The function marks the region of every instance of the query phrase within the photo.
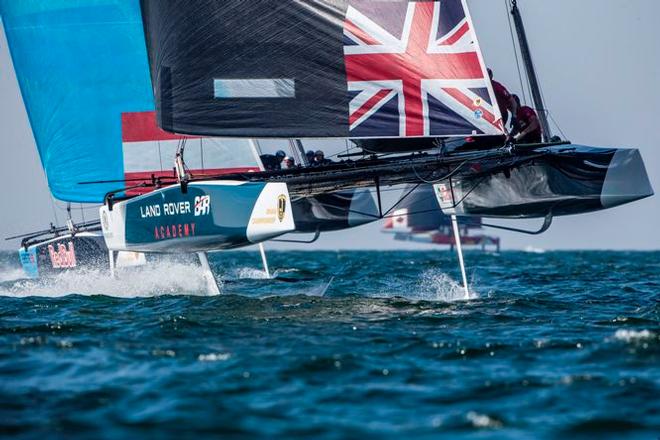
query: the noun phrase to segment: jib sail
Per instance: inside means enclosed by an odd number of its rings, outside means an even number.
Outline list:
[[[0,12],[23,99],[51,192],[58,199],[75,202],[100,202],[106,192],[117,188],[117,183],[102,185],[79,185],[80,182],[123,179],[123,158],[121,144],[121,112],[153,110],[153,98],[149,80],[147,59],[142,30],[139,5],[137,1],[111,0],[72,1],[68,0],[0,0]]]
[[[141,0],[159,125],[167,131],[201,135],[248,137],[343,137],[358,138],[425,137],[467,135],[498,135],[504,133],[502,124],[465,0],[410,2],[406,0],[285,0],[277,2],[267,0],[177,1]]]
[[[74,202],[101,202],[107,192],[124,187],[123,179],[128,179],[126,186],[133,186],[157,176],[173,175],[172,167],[175,150],[182,137],[162,130],[157,126],[139,0],[20,0],[0,0],[0,13],[23,99],[51,192],[58,199]],[[188,138],[186,149],[186,161],[192,175],[257,170],[260,164],[253,145],[249,141]],[[81,184],[81,182],[114,181],[106,184]],[[128,194],[144,191],[138,188]]]

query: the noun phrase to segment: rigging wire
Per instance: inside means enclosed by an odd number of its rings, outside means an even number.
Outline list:
[[[424,183],[433,185],[442,181],[449,179],[455,175],[464,165],[474,159],[469,159],[462,162],[446,175],[439,178],[435,180],[430,181],[420,177],[413,164],[412,169],[415,175],[420,181]]]
[[[401,203],[407,198],[416,190],[418,189],[421,184],[422,183],[418,183],[404,195],[400,197],[398,201],[387,210],[384,215],[386,216],[396,209],[399,204]],[[381,218],[386,218],[383,216],[381,216]]]
[[[513,27],[511,21],[511,16],[509,10],[509,0],[504,0],[505,8],[510,31],[511,38],[512,42],[512,47],[515,59],[522,93],[523,97],[523,102],[527,103],[527,98],[525,90],[523,78],[518,55],[518,51],[514,34]],[[516,4],[515,0],[511,2],[512,7]]]
[[[81,203],[81,209],[83,209],[87,211],[92,210],[97,210],[103,205],[99,203],[94,204],[90,206],[82,206],[85,204]],[[61,202],[54,200],[54,205],[57,210],[61,211],[65,211],[66,207],[60,205]]]
[[[58,225],[59,225],[59,219],[58,219],[56,207],[54,199],[52,195],[52,193],[50,197],[51,202],[51,206],[52,208],[55,220],[55,224]]]
[[[358,149],[360,148],[356,146],[348,148],[349,142],[348,138],[347,140],[346,138],[346,150],[344,151],[340,151],[334,154],[325,157],[329,159],[334,158],[340,155],[341,154],[351,154],[348,152],[360,150]]]
[[[548,116],[554,124],[555,126],[559,131],[562,136],[562,139],[568,139],[568,138],[563,131],[561,127],[552,115],[552,114],[548,109],[547,114]]]
[[[508,3],[509,1],[512,9],[517,7],[517,0],[505,0],[505,7],[507,10],[507,14],[513,47],[520,81],[523,88],[523,97],[525,101],[527,100],[524,89],[522,75],[518,56],[516,43],[511,22],[511,15],[508,10],[509,6]],[[538,89],[545,108],[541,109],[536,109],[537,112],[543,111],[547,118],[551,120],[560,133],[563,139],[568,139],[568,138],[556,120],[555,120],[547,106],[547,102],[544,95],[543,89],[539,83]],[[531,89],[531,80],[526,73],[527,81],[527,85],[531,99],[532,94]]]

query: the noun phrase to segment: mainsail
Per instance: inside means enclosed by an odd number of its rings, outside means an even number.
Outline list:
[[[170,132],[216,136],[300,138],[305,137],[396,138],[503,134],[502,123],[465,0],[413,2],[406,0],[285,0],[277,2],[266,0],[184,1],[141,0],[159,126]]]

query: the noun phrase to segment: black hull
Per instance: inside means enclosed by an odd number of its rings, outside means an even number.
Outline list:
[[[455,212],[459,215],[501,218],[530,218],[579,214],[602,210],[651,196],[653,192],[638,150],[608,149],[599,149],[584,147],[576,147],[569,151],[557,151],[508,167],[502,167],[487,174],[463,175],[450,180],[454,200],[453,204],[444,204],[443,209],[451,211],[451,205],[456,204]]]
[[[367,190],[358,189],[318,195],[306,198],[302,198],[292,201],[292,207],[296,228],[295,233],[309,233],[335,231],[351,228],[379,220],[378,210],[371,193]]]

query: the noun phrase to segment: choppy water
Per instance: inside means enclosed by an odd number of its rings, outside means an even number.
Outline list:
[[[278,279],[264,280],[258,253],[216,253],[211,260],[222,281],[222,296],[201,297],[204,287],[196,267],[172,264],[111,280],[103,273],[70,274],[45,283],[21,280],[13,254],[3,254],[0,275],[0,436],[56,438],[121,438],[240,437],[325,438],[535,438],[657,438],[660,433],[660,253],[575,252],[467,254],[474,297],[463,302],[461,289],[451,280],[458,276],[453,253],[435,252],[272,252],[269,257]]]

